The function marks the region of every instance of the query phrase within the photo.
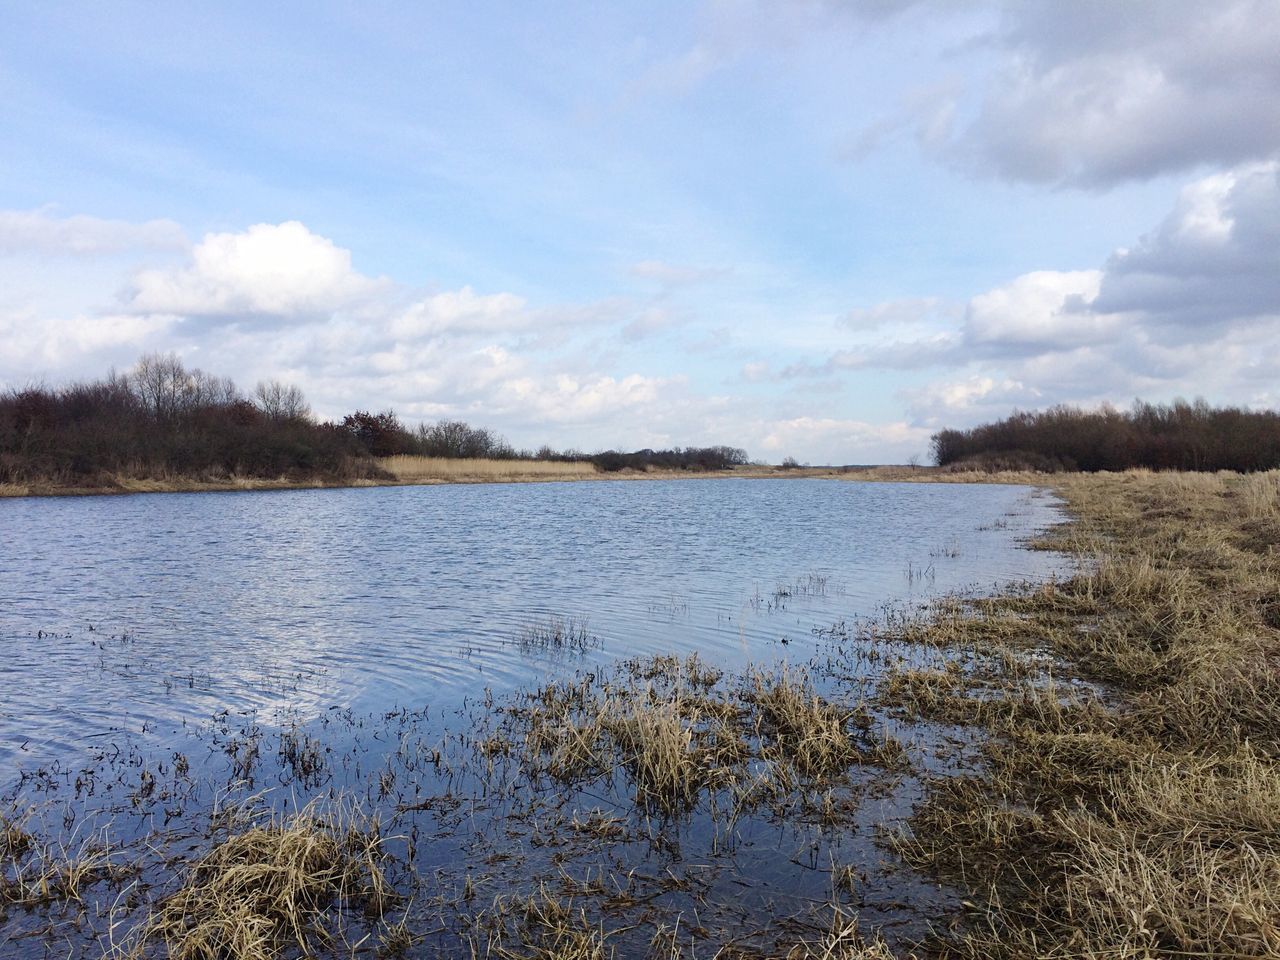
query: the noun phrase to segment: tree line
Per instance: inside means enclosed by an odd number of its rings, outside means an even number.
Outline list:
[[[1051,471],[1115,471],[1143,467],[1156,470],[1251,471],[1280,468],[1280,412],[1249,410],[1237,407],[1213,407],[1200,399],[1190,403],[1180,400],[1167,404],[1136,403],[1126,412],[1107,406],[1092,411],[1062,404],[1040,412],[1016,412],[1004,419],[965,430],[946,429],[932,435],[933,460],[940,466]]]
[[[472,426],[463,421],[445,420],[408,429],[392,411],[373,414],[363,410],[345,417],[340,426],[359,439],[362,447],[375,457],[410,455],[447,458],[526,459],[593,463],[602,472],[615,472],[627,469],[664,469],[698,471],[724,470],[749,463],[746,450],[729,446],[683,447],[656,450],[648,448],[629,452],[610,450],[588,453],[572,449],[559,451],[545,445],[534,451],[516,449],[504,438],[490,429]]]
[[[243,393],[232,380],[187,367],[175,354],[144,355],[129,372],[57,387],[30,386],[0,392],[0,483],[43,483],[74,486],[108,486],[114,477],[224,479],[232,476],[342,481],[385,476],[376,458],[401,454],[453,458],[590,460],[603,470],[655,467],[695,470],[722,469],[747,462],[746,452],[732,447],[683,448],[585,454],[577,451],[518,450],[494,431],[453,419],[407,428],[393,411],[357,411],[337,421],[318,422],[299,388],[276,381],[260,382],[250,394]]]

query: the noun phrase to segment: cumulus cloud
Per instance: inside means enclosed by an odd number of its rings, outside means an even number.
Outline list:
[[[209,234],[192,250],[189,264],[175,269],[152,269],[139,272],[127,297],[127,307],[134,312],[213,318],[261,317],[294,318],[327,314],[356,305],[390,288],[389,281],[363,276],[352,267],[350,252],[311,232],[301,223],[294,221],[277,224],[257,224],[242,232]]]
[[[1141,0],[1119,3],[1103,0],[1063,3],[1053,0],[1012,0],[1004,4],[1003,23],[992,39],[1005,61],[985,90],[976,117],[943,147],[955,159],[1012,180],[1098,187],[1208,165],[1223,167],[1273,157],[1280,149],[1280,57],[1280,7],[1270,0]]]
[[[158,219],[139,223],[80,215],[56,218],[47,208],[28,211],[0,210],[0,254],[85,257],[109,255],[141,250],[184,250],[188,243],[182,228],[172,220]]]
[[[417,301],[393,319],[389,330],[395,337],[412,339],[450,335],[507,333],[527,329],[532,321],[523,298],[510,293],[483,295],[475,293],[469,285],[459,290],[439,293]]]
[[[783,368],[779,377],[831,377],[864,370],[949,371],[943,378],[925,387],[911,386],[901,392],[915,423],[963,425],[1007,413],[1013,407],[1042,406],[1059,402],[1124,402],[1138,395],[1152,398],[1204,394],[1220,402],[1261,403],[1275,394],[1265,382],[1274,364],[1259,360],[1280,355],[1280,161],[1247,164],[1186,184],[1166,218],[1129,248],[1118,250],[1097,269],[1031,272],[970,298],[957,325],[919,335],[837,350],[820,362],[802,361]],[[896,301],[866,311],[872,316],[898,314],[901,305]]]
[[[1033,351],[1049,347],[1066,347],[1106,338],[1116,323],[1114,318],[1094,313],[1090,308],[1098,294],[1103,274],[1100,270],[1080,271],[1037,271],[1022,275],[1005,285],[971,298],[966,311],[963,334],[965,344],[973,347],[993,346],[1003,351]]]
[[[1248,165],[1205,178],[1185,187],[1174,210],[1154,232],[1144,237],[1131,249],[1116,252],[1107,262],[1095,309],[1102,312],[1135,312],[1166,329],[1178,326],[1192,330],[1202,324],[1220,326],[1254,318],[1280,315],[1280,161]]]
[[[975,375],[962,379],[936,382],[919,389],[905,391],[904,395],[917,425],[932,428],[959,422],[966,423],[1003,417],[1013,408],[1026,408],[1041,405],[1044,400],[1043,392],[1014,379]]]

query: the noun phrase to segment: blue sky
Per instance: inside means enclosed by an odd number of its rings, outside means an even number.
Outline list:
[[[460,417],[497,428],[518,444],[587,448],[730,442],[767,461],[880,462],[927,454],[929,433],[1030,407],[1195,396],[1262,407],[1280,404],[1280,185],[1280,3],[1268,2],[830,2],[696,4],[40,4],[6,10],[0,57],[0,385],[93,376],[160,349],[250,387],[264,377],[298,382],[320,416],[392,406],[408,421]]]

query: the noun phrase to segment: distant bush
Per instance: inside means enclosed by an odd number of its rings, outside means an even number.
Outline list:
[[[658,469],[693,471],[725,470],[749,463],[746,450],[725,446],[674,448],[662,450],[644,449],[629,453],[609,450],[586,457],[603,472],[615,472],[627,469],[639,470]]]
[[[473,427],[462,421],[444,420],[433,424],[420,426],[415,435],[417,454],[434,457],[479,459],[502,459],[531,458],[529,453],[520,454],[503,438],[489,429]],[[552,459],[549,447],[543,447],[540,453],[546,451],[549,455],[538,459]]]
[[[574,450],[557,452],[545,446],[535,453],[519,451],[494,431],[451,419],[408,429],[392,409],[374,413],[359,409],[336,423],[315,423],[301,389],[274,381],[260,382],[251,399],[242,395],[232,380],[187,367],[176,354],[149,354],[124,374],[58,388],[32,387],[0,393],[0,483],[44,483],[83,486],[109,485],[117,475],[161,479],[179,477],[213,480],[230,477],[343,479],[384,476],[375,459],[403,454],[458,459],[536,459],[592,463],[605,472],[627,469],[723,470],[747,462],[746,452],[726,445],[587,454]]]
[[[59,388],[31,387],[0,393],[0,482],[43,482],[88,486],[109,484],[115,475],[157,478],[180,476],[214,480],[234,476],[344,479],[379,475],[380,471],[357,440],[334,426],[317,424],[302,414],[305,404],[296,388],[282,388],[281,404],[271,412],[241,396],[232,381],[187,368],[173,354],[144,356],[129,373]]]
[[[387,410],[376,415],[361,411],[345,416],[339,428],[349,434],[370,456],[383,457],[405,454],[419,453],[414,437],[401,423],[393,411]]]
[[[1127,413],[1108,407],[1090,411],[1062,405],[1040,412],[1016,412],[1006,419],[967,430],[943,430],[932,437],[933,458],[939,466],[989,470],[1082,471],[1124,470],[1139,467],[1154,469],[1255,471],[1280,468],[1280,413],[1273,411],[1250,411],[1233,407],[1214,408],[1201,400],[1160,405],[1139,402]]]

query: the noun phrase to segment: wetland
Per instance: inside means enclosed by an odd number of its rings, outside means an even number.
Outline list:
[[[566,958],[731,956],[886,960],[893,957],[1280,957],[1280,807],[1280,473],[1128,473],[1055,476],[1052,490],[1008,484],[715,480],[693,483],[500,485],[8,501],[4,518],[3,802],[0,806],[0,945],[5,956],[264,960],[295,956]]]
[[[916,940],[963,895],[910,870],[883,840],[921,798],[923,773],[960,763],[968,738],[945,726],[900,723],[875,697],[887,665],[918,660],[891,632],[931,603],[1067,574],[1065,557],[1024,547],[1061,518],[1055,498],[1032,487],[704,479],[697,483],[486,485],[5,501],[0,526],[10,547],[0,565],[5,656],[0,731],[5,840],[1,939],[6,956],[267,957],[297,952],[334,955],[556,955],[569,947],[631,955],[778,950],[830,925],[833,911],[856,910],[893,944]]]

